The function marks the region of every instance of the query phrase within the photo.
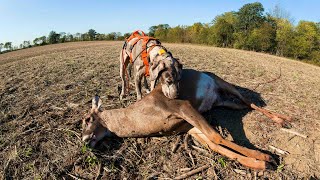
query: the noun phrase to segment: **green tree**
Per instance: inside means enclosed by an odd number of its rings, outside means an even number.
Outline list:
[[[66,42],[67,38],[66,33],[65,32],[61,32],[60,34],[59,32],[59,43],[63,43]]]
[[[23,41],[23,48],[27,48],[31,47],[30,41]]]
[[[276,55],[283,56],[291,56],[292,52],[291,48],[292,48],[293,41],[294,35],[294,27],[290,22],[289,20],[285,19],[277,19],[276,22],[277,23],[276,30]]]
[[[156,29],[157,31],[158,26],[151,26],[149,29],[149,31],[148,35],[152,37],[156,36],[155,35]]]
[[[105,38],[105,40],[115,40],[117,37],[117,33],[115,32],[110,32],[112,33],[108,33]]]
[[[242,8],[241,7],[237,13],[238,17],[238,20],[236,25],[237,29],[243,31],[247,34],[249,34],[249,32],[255,28],[258,28],[264,21],[264,17],[263,15],[264,9],[262,4],[258,2],[253,3],[245,4]]]
[[[100,34],[100,33],[96,35],[96,40],[105,40],[106,39],[105,34]]]
[[[317,27],[315,23],[314,22],[306,21],[300,21],[297,26],[296,29],[296,34],[293,40],[293,52],[294,58],[302,59],[307,58],[308,58],[314,49],[315,51],[318,47],[318,40]]]
[[[55,31],[51,31],[48,36],[48,43],[50,44],[54,44],[58,43],[60,38],[60,34],[56,33]]]
[[[40,44],[41,46],[47,44],[47,40],[46,36],[42,36],[39,38]]]
[[[73,42],[74,40],[74,36],[72,34],[68,33],[66,36],[66,41],[69,42]]]
[[[89,39],[90,40],[92,41],[96,39],[95,38],[97,34],[97,32],[93,29],[89,29],[88,33]]]
[[[196,43],[200,44],[201,42],[200,36],[199,36],[201,31],[202,33],[204,26],[202,23],[198,22],[196,23],[193,24],[193,25],[186,28],[185,39],[186,37],[186,42],[191,43]]]
[[[81,33],[76,33],[74,37],[75,42],[76,41],[80,41],[82,36]]]
[[[34,46],[39,46],[40,45],[39,42],[39,38],[35,38],[33,41]]]
[[[0,55],[2,53],[2,49],[4,45],[3,43],[0,43]]]
[[[170,27],[168,24],[159,24],[157,27],[156,32],[155,30],[154,37],[155,37],[163,41],[166,41],[167,39],[167,35],[169,31]]]
[[[242,8],[241,7],[237,13],[237,22],[235,26],[236,30],[236,31],[235,35],[234,33],[235,41],[234,47],[244,49],[248,49],[248,38],[251,33],[255,28],[259,28],[263,22],[264,22],[265,18],[263,15],[264,9],[261,3],[257,2],[253,3],[245,4]]]
[[[12,42],[7,42],[4,44],[4,48],[8,51],[12,51]]]
[[[251,33],[248,39],[247,45],[250,50],[258,51],[271,52],[272,52],[274,47],[275,47],[276,31],[270,24],[266,23],[263,23],[260,28],[255,28]]]
[[[81,36],[80,40],[85,41],[86,41],[90,40],[90,37],[88,33],[83,33],[85,34],[81,34]]]
[[[171,28],[169,30],[167,36],[168,42],[180,43],[185,42],[185,40],[184,35],[185,37],[185,32],[184,28],[180,26],[175,26],[177,27]]]
[[[214,37],[210,39],[211,43],[209,44],[214,44],[221,47],[232,47],[234,40],[235,25],[237,21],[237,17],[235,13],[233,12],[228,12],[218,16],[212,21],[213,25],[210,29],[211,29],[210,32],[212,32],[212,37]]]

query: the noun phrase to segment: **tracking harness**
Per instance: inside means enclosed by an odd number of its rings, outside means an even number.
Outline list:
[[[122,51],[122,57],[123,65],[125,66],[124,60],[123,57],[123,52],[124,50],[127,54],[127,51],[125,51],[129,42],[135,38],[136,38],[130,45],[129,49],[130,53],[129,58],[130,56],[130,63],[133,64],[136,59],[141,55],[141,58],[145,67],[145,76],[149,76],[150,75],[149,71],[149,67],[150,57],[149,53],[154,47],[159,46],[163,48],[163,49],[160,50],[157,55],[159,55],[163,54],[167,52],[166,50],[161,44],[157,38],[147,36],[144,32],[140,30],[137,30],[133,32],[129,38],[127,38],[123,46]],[[142,41],[142,51],[134,58],[133,59],[132,51],[134,47],[141,39]],[[147,46],[150,40],[155,40],[156,44],[155,44],[148,46]],[[126,67],[123,68],[126,69]]]

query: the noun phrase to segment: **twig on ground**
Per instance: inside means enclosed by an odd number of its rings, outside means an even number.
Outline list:
[[[193,165],[194,166],[195,166],[195,162],[191,152],[192,151],[188,150],[190,152],[188,152],[190,159],[191,157],[191,161]]]
[[[154,179],[161,174],[160,172],[157,172],[153,173],[149,176],[148,175],[147,179]]]
[[[237,173],[242,175],[246,175],[247,174],[245,170],[236,169],[232,169]]]
[[[206,150],[193,145],[191,147],[205,154],[208,154],[208,151]]]
[[[188,140],[190,136],[189,134],[186,134],[184,140],[184,146],[187,151],[189,149],[188,144]]]
[[[203,166],[198,168],[190,171],[186,173],[174,178],[175,179],[177,180],[184,179],[191,176],[204,170],[210,167],[208,166],[210,165],[205,165]]]
[[[63,108],[52,105],[52,106],[49,107],[53,110],[58,110],[63,111],[67,109]]]
[[[86,179],[79,176],[74,175],[69,173],[67,173],[67,175],[76,180],[84,180]]]
[[[290,154],[290,153],[286,151],[275,147],[271,145],[269,145],[269,148],[273,150],[275,152],[279,154],[284,155]]]
[[[275,81],[281,78],[282,75],[281,66],[279,68],[279,75],[275,78],[265,82],[259,83],[253,88],[252,89],[252,90],[256,90],[260,85],[267,84]]]
[[[189,171],[193,168],[182,168],[178,171],[182,172]]]
[[[303,138],[307,138],[308,136],[295,131],[291,129],[281,128],[281,130],[295,135],[299,136]]]
[[[102,163],[99,163],[99,165],[97,175],[95,179],[96,180],[98,180],[100,176],[102,167]]]
[[[179,146],[180,138],[179,136],[178,138],[174,144],[172,148],[172,152],[175,153]]]
[[[80,136],[80,134],[75,131],[69,129],[61,128],[53,128],[56,130],[61,131],[65,131],[73,133],[81,142],[82,140]]]

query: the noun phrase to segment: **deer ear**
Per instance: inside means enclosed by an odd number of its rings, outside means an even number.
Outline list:
[[[92,100],[92,109],[96,109],[100,110],[102,103],[101,98],[100,100],[99,96],[96,95]]]

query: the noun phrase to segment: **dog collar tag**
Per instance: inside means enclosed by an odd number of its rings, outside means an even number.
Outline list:
[[[163,49],[160,49],[158,52],[159,55],[161,55],[167,52]]]

